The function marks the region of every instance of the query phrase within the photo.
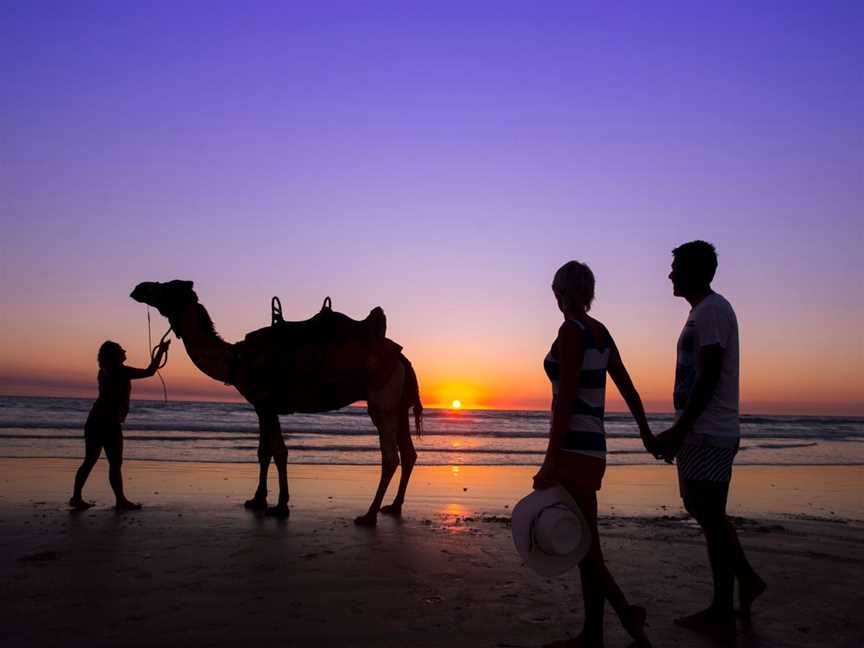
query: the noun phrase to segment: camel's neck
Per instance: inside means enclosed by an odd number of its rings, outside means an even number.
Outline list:
[[[229,372],[233,354],[233,345],[224,341],[218,336],[209,322],[209,315],[202,318],[202,312],[206,315],[206,310],[199,304],[192,304],[185,308],[177,319],[175,330],[182,338],[189,356],[193,363],[203,372],[212,378],[224,382],[228,380]]]

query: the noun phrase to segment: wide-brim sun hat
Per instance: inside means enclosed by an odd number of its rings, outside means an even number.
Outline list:
[[[514,543],[519,554],[527,566],[543,576],[554,576],[562,574],[577,565],[587,553],[592,542],[590,530],[584,516],[571,496],[562,486],[556,485],[547,489],[535,490],[517,503],[513,509],[511,527]]]

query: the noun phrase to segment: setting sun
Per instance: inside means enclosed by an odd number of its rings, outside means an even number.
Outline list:
[[[453,400],[450,406],[454,409],[459,409],[463,406],[460,400]]]

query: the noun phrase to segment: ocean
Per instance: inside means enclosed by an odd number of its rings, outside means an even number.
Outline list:
[[[133,401],[124,430],[124,459],[175,462],[256,462],[257,420],[249,404],[235,403]],[[424,435],[418,439],[412,430],[421,465],[538,465],[542,460],[548,436],[549,412],[527,411],[426,409],[424,413]],[[735,464],[766,465],[864,465],[864,417],[816,416],[742,416],[742,445]],[[83,427],[93,399],[17,397],[0,397],[0,457],[83,458]],[[327,414],[281,416],[281,423],[291,463],[332,464],[379,464],[380,458],[377,434],[363,407],[349,407]],[[643,450],[635,424],[629,414],[611,412],[606,419],[609,464],[653,464],[658,462]],[[672,423],[672,414],[651,414],[648,421],[656,434]]]

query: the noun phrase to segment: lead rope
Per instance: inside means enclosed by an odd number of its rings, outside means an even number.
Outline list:
[[[148,305],[147,310],[148,338],[148,346],[150,350],[151,363],[155,357],[158,347],[165,340],[172,330],[171,326],[162,337],[159,344],[155,346],[152,346],[150,310]],[[159,370],[163,368],[167,363],[168,352],[166,351],[161,363],[157,368],[156,373],[162,383],[164,404],[167,404],[168,400],[167,395],[167,387],[164,379]]]

